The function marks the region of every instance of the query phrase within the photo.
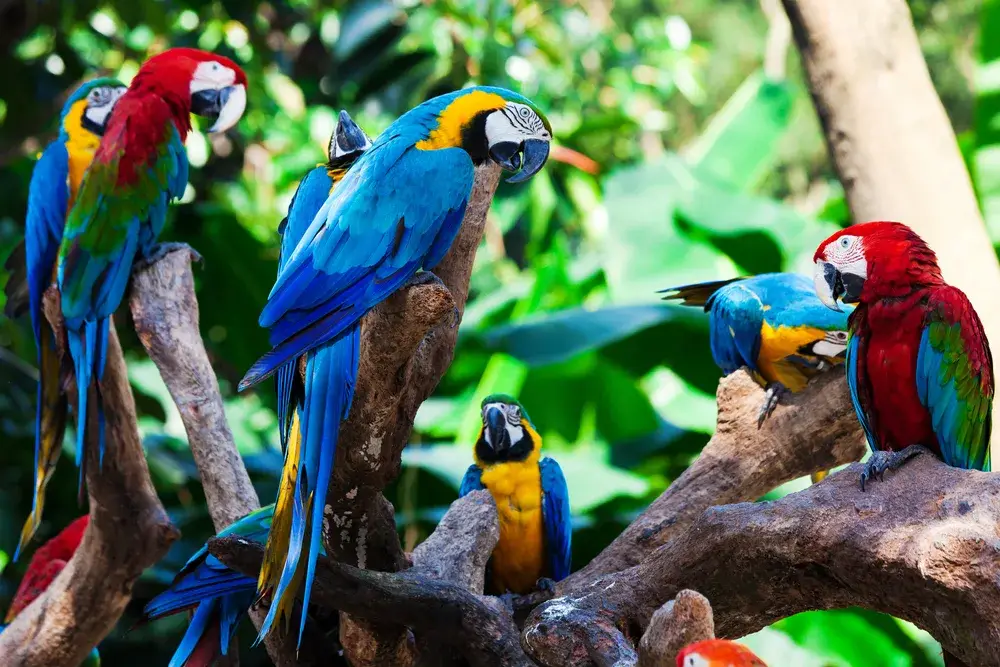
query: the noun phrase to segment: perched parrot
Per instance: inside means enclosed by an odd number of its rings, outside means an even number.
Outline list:
[[[676,660],[677,667],[767,667],[764,662],[745,646],[735,642],[719,639],[712,639],[696,642],[687,646],[678,653]]]
[[[475,463],[469,467],[463,479],[459,493],[461,497],[477,490],[488,489],[496,502],[500,525],[500,537],[489,562],[488,592],[500,595],[509,593],[526,594],[538,586],[545,587],[568,576],[571,565],[571,517],[567,484],[558,462],[548,457],[541,458],[542,441],[524,408],[514,399],[497,393],[487,397],[481,404],[483,425],[474,449]]]
[[[45,591],[67,564],[81,543],[89,521],[89,516],[85,515],[76,519],[54,537],[37,549],[33,556],[0,628],[0,633],[25,608]],[[97,649],[94,647],[81,667],[99,667],[100,659]]]
[[[98,421],[98,444],[101,462],[104,454],[104,418],[100,395],[110,318],[124,296],[135,258],[155,259],[157,238],[165,222],[168,202],[182,195],[187,184],[188,162],[183,144],[191,127],[191,112],[214,120],[209,132],[225,131],[241,117],[246,103],[246,76],[232,60],[195,49],[175,48],[150,58],[139,70],[126,93],[119,99],[69,214],[58,255],[58,281],[69,346],[78,388],[77,427],[77,462],[82,486],[85,453],[88,388],[95,384]]]
[[[934,253],[912,229],[898,222],[868,222],[841,230],[822,243],[815,253],[815,290],[821,301],[832,309],[839,310],[838,300],[858,305],[850,318],[850,338],[847,351],[847,376],[851,398],[873,454],[860,478],[862,491],[867,481],[897,468],[921,450],[912,444],[929,448],[951,466],[990,471],[991,410],[994,393],[993,367],[990,349],[981,322],[964,292],[944,282]]]
[[[255,600],[256,580],[229,569],[208,552],[207,545],[197,551],[177,574],[169,587],[145,606],[139,625],[184,611],[193,610],[188,629],[169,663],[169,667],[210,667],[219,656],[228,654],[228,649],[243,616]],[[220,532],[218,536],[238,536],[263,544],[270,527],[274,509],[273,504],[255,511]]]
[[[290,525],[287,545],[269,535],[266,559],[284,563],[272,597],[279,602],[294,594],[301,581],[300,560],[305,553],[303,607],[307,608],[318,554],[325,497],[332,471],[340,423],[348,414],[357,373],[360,321],[366,312],[413,279],[423,281],[436,279],[430,274],[417,271],[433,269],[447,252],[461,225],[474,180],[474,167],[490,159],[509,171],[520,171],[508,180],[525,181],[545,164],[552,136],[548,122],[528,99],[501,88],[473,87],[431,99],[401,116],[365,151],[326,200],[283,265],[258,322],[270,331],[271,350],[255,364],[239,384],[242,391],[306,354],[300,412],[301,450],[296,458],[286,454],[286,465],[299,459],[293,503],[278,503],[274,526]],[[278,515],[297,502],[304,509],[287,523]],[[274,603],[260,634],[268,632],[281,603]]]
[[[36,413],[34,494],[31,513],[24,525],[14,558],[15,562],[40,525],[44,507],[44,494],[61,452],[67,414],[67,399],[62,387],[60,364],[54,334],[42,311],[42,302],[45,291],[54,281],[56,259],[67,215],[76,198],[84,173],[90,164],[113,108],[125,90],[125,85],[115,79],[99,78],[84,83],[68,98],[61,112],[58,137],[47,146],[34,168],[29,188],[24,243],[13,252],[6,266],[13,274],[5,289],[7,296],[6,313],[11,319],[29,311],[36,345],[39,376]]]

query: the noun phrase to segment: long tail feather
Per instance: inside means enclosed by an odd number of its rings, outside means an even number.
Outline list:
[[[657,292],[665,295],[662,300],[679,300],[681,305],[694,306],[705,306],[710,297],[720,288],[744,278],[739,277],[731,279],[692,284],[668,288]]]
[[[300,644],[305,627],[310,593],[321,545],[321,534],[326,494],[332,472],[341,422],[348,416],[355,386],[360,342],[360,328],[356,325],[341,338],[308,354],[306,366],[305,393],[301,414],[301,443],[300,463],[286,558],[280,580],[275,590],[268,616],[261,628],[261,638],[265,635],[279,611],[290,610],[302,573],[301,554],[306,553],[303,604],[298,639]]]
[[[218,610],[219,604],[217,600],[211,600],[205,603],[200,604],[193,614],[187,630],[170,661],[168,667],[210,667],[218,656],[219,648],[220,631]]]
[[[96,321],[84,321],[82,328],[67,328],[67,336],[75,374],[78,394],[77,415],[77,439],[76,462],[79,469],[78,491],[82,499],[84,473],[86,434],[89,388],[95,379],[99,383],[103,376],[109,330],[109,317]],[[97,403],[99,462],[103,465],[104,447],[104,413],[99,388],[96,393]]]

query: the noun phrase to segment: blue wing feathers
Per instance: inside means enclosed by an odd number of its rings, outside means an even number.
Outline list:
[[[557,462],[546,456],[539,461],[543,498],[543,517],[544,521],[547,553],[551,578],[557,582],[569,576],[571,568],[571,548],[572,528],[568,489],[565,478]]]
[[[459,492],[459,497],[463,497],[474,491],[486,489],[481,480],[482,471],[477,465],[473,464],[467,470],[462,480]]]
[[[875,436],[867,415],[862,407],[859,393],[860,383],[858,360],[862,352],[859,337],[851,336],[848,343],[846,358],[847,368],[846,373],[850,398],[871,450],[876,452],[878,448]]]

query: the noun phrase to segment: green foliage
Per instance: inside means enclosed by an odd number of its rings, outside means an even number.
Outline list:
[[[787,78],[771,79],[761,70],[767,23],[757,4],[734,0],[621,0],[615,3],[458,0],[439,2],[276,0],[160,0],[13,3],[31,7],[0,27],[0,67],[0,258],[20,240],[30,168],[41,147],[52,138],[62,97],[78,80],[101,71],[129,79],[148,55],[169,45],[199,46],[232,56],[245,68],[250,81],[248,112],[236,131],[212,140],[196,129],[188,140],[192,191],[172,211],[164,238],[191,243],[206,260],[196,271],[202,331],[225,395],[227,416],[263,501],[274,498],[281,458],[277,448],[273,391],[235,395],[235,382],[268,344],[255,320],[274,280],[278,250],[276,228],[303,173],[321,160],[339,108],[345,108],[373,135],[424,98],[474,82],[508,86],[530,96],[550,117],[558,142],[598,162],[598,176],[553,160],[528,186],[501,185],[477,261],[455,361],[434,397],[421,407],[400,480],[391,491],[407,549],[424,536],[454,497],[479,427],[479,400],[495,390],[518,395],[538,425],[548,453],[558,459],[568,478],[574,515],[574,566],[588,562],[698,454],[714,427],[717,370],[710,359],[704,313],[660,303],[656,291],[673,285],[765,271],[806,270],[815,244],[849,219],[800,72],[792,65]],[[180,617],[124,633],[138,611],[212,531],[179,416],[152,363],[146,360],[123,311],[118,316],[154,482],[184,537],[136,586],[134,606],[101,648],[106,664],[165,664],[186,624]],[[968,37],[975,25],[975,0],[910,1],[934,78],[975,170],[976,184],[996,239],[1000,223],[1000,0],[984,2],[975,124],[969,86],[957,64],[972,59]],[[938,665],[934,641],[895,620],[859,610],[799,614],[747,639],[772,665]],[[13,545],[30,506],[34,352],[28,322],[1,321],[0,330],[0,431],[0,549]],[[53,482],[40,539],[49,537],[76,515],[74,469],[65,456]],[[25,564],[9,565],[0,584],[0,609],[9,598]],[[264,664],[263,651],[249,651],[244,635],[243,665]],[[768,495],[775,497],[805,484],[796,481]]]

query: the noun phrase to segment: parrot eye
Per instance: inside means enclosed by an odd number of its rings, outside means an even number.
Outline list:
[[[846,236],[840,239],[839,244],[841,248],[845,249],[849,249],[852,243],[852,239]]]
[[[530,112],[527,108],[523,107],[522,106],[519,110],[519,114],[521,117],[526,119],[530,117],[531,113]]]

